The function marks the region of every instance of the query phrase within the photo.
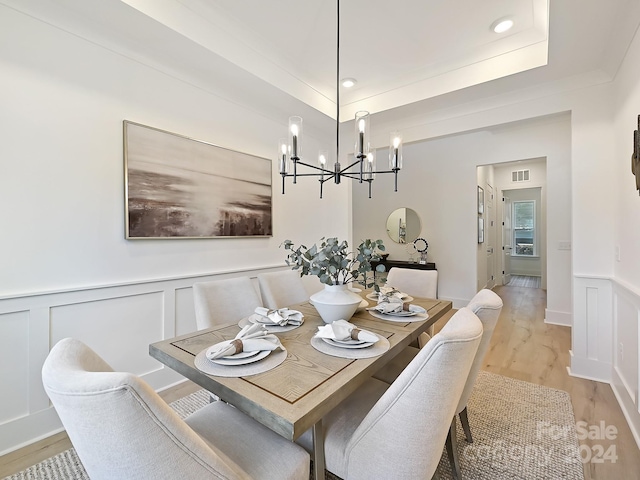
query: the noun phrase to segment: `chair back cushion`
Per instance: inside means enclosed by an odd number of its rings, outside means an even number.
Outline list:
[[[262,306],[261,298],[249,277],[239,277],[235,278],[195,283],[193,284],[193,292],[197,330],[201,330],[221,324],[238,321],[254,313],[256,308]]]
[[[341,471],[348,473],[347,478],[431,478],[438,465],[452,419],[482,335],[482,325],[476,315],[466,307],[459,310],[438,334],[429,341],[381,397],[354,432],[343,455],[345,463]],[[334,456],[338,452],[327,452],[327,457]]]
[[[501,298],[494,292],[488,289],[483,289],[475,295],[467,306],[470,309],[476,314],[482,323],[483,327],[483,334],[476,354],[470,370],[469,376],[457,407],[456,414],[460,413],[466,406],[473,390],[476,379],[484,361],[484,358],[489,347],[492,335],[494,331],[503,306]]]
[[[437,288],[438,274],[437,270],[426,270],[412,269],[393,267],[388,272],[386,284],[412,296],[426,298],[437,298]]]
[[[133,374],[116,372],[90,348],[78,340],[66,338],[56,344],[45,361],[42,371],[43,385],[64,426],[71,441],[84,467],[92,480],[111,479],[147,479],[172,478],[206,479],[215,478],[247,478],[246,472],[222,453],[206,443],[142,380]]]
[[[282,271],[259,274],[258,279],[263,302],[267,308],[273,309],[286,307],[304,302],[309,299],[309,295],[297,270],[286,270]]]

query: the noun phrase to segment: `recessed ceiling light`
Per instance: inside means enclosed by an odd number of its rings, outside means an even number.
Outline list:
[[[352,78],[344,78],[341,83],[343,87],[348,88],[350,88],[356,85],[357,82],[356,79]]]
[[[497,20],[491,25],[491,29],[496,33],[503,33],[511,29],[514,25],[514,21],[510,18],[502,18]]]

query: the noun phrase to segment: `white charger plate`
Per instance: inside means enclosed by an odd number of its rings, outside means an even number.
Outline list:
[[[247,358],[256,355],[261,352],[258,350],[256,351],[243,351],[239,353],[232,355],[221,357],[222,359],[235,360],[243,358]]]
[[[244,365],[258,361],[268,356],[271,352],[271,350],[262,350],[258,354],[249,357],[232,359],[232,358],[225,357],[217,359],[207,359],[216,364],[228,366],[240,365]]]
[[[369,310],[368,313],[374,317],[384,320],[395,322],[408,323],[422,321],[428,319],[429,317],[428,313],[417,313],[412,316],[398,316],[383,314],[373,310]]]
[[[321,338],[324,342],[335,347],[342,348],[354,349],[365,348],[369,347],[375,344],[377,342],[366,342],[353,344],[336,342],[335,340],[327,338]]]

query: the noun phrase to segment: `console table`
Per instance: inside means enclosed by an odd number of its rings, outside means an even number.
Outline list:
[[[374,272],[374,279],[377,273],[375,269],[380,264],[385,265],[385,272],[379,272],[382,273],[387,273],[393,267],[414,269],[429,270],[436,270],[436,264],[431,262],[427,262],[426,264],[421,264],[417,262],[413,262],[397,260],[393,260],[385,259],[387,260],[371,261],[371,266]]]

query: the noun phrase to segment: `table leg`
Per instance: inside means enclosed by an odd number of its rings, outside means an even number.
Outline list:
[[[314,476],[315,480],[325,480],[325,467],[324,444],[324,436],[321,418],[312,428],[314,456]]]

